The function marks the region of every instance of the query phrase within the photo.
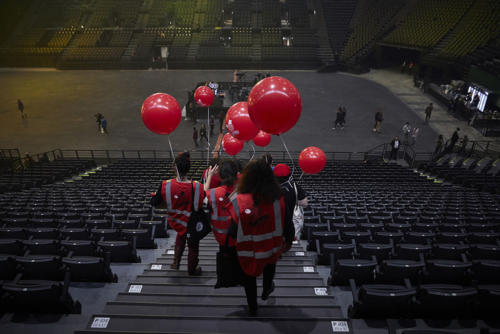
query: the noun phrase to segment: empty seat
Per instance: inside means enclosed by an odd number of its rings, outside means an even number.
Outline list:
[[[56,228],[32,228],[27,230],[27,232],[28,236],[33,238],[36,239],[57,239],[59,236],[59,230]]]
[[[0,281],[3,280],[12,280],[15,278],[16,274],[16,263],[14,258],[10,256],[6,255],[0,255]]]
[[[135,248],[131,244],[130,242],[126,241],[98,241],[98,249],[101,253],[110,252],[112,262],[140,262],[140,258],[137,256]]]
[[[99,257],[79,256],[69,258],[67,257],[62,260],[63,264],[68,268],[71,276],[71,281],[86,282],[117,282],[117,276],[112,273],[109,261]]]
[[[85,226],[90,230],[97,229],[104,229],[111,228],[111,224],[109,221],[101,219],[90,219],[85,222]]]
[[[87,229],[83,228],[63,228],[65,229],[60,229],[60,232],[63,239],[68,240],[89,240],[89,234]]]
[[[92,230],[91,231],[91,238],[96,241],[105,241],[116,240],[120,240],[120,235],[117,229],[94,229]]]
[[[473,244],[472,246],[471,244],[470,254],[471,258],[476,259],[493,259],[500,260],[500,246],[493,245],[487,244]]]
[[[390,244],[368,243],[360,243],[358,247],[359,256],[364,259],[372,259],[374,256],[378,262],[390,259],[392,255],[393,251],[393,246]]]
[[[31,256],[19,257],[16,258],[16,262],[20,267],[20,269],[23,275],[22,279],[45,280],[49,280],[58,281],[63,280],[64,275],[64,271],[61,265],[60,258],[55,256],[45,255],[29,255]]]
[[[22,242],[18,240],[14,239],[0,239],[0,254],[18,255],[22,255],[24,252],[24,248]]]
[[[365,284],[374,282],[375,273],[375,269],[377,265],[377,262],[373,260],[361,259],[338,259],[331,267],[330,277],[329,277],[328,281],[330,285],[349,285],[349,279],[353,279],[358,284]]]
[[[8,227],[4,228],[0,228],[0,239],[18,239],[22,240],[23,239],[27,239],[27,236],[24,229],[19,227]]]
[[[401,232],[390,232],[383,231],[379,232],[375,233],[374,241],[378,243],[383,243],[388,244],[392,242],[394,244],[401,242],[403,240],[404,234]]]
[[[431,232],[407,232],[405,236],[405,241],[410,242],[408,243],[428,244],[432,243],[435,237],[435,233]]]
[[[112,222],[113,228],[122,229],[136,229],[138,225],[138,223],[134,220],[117,220]]]
[[[320,245],[324,244],[325,243],[334,243],[340,241],[340,237],[339,232],[317,231],[313,232],[312,233],[311,239],[308,244],[308,248],[307,249],[311,251],[317,251],[317,244],[316,240],[318,240]]]
[[[500,260],[483,259],[481,260],[477,260],[473,262],[473,280],[481,284],[500,284]]]
[[[60,255],[61,251],[59,241],[54,239],[34,239],[30,240],[23,240],[23,244],[30,252],[30,254],[37,255],[37,254],[44,255]]]
[[[421,260],[425,258],[432,250],[432,245],[419,244],[399,243],[396,248],[396,257],[400,259]]]
[[[162,238],[167,237],[167,233],[165,227],[165,225],[163,221],[141,221],[139,224],[139,228],[143,229],[147,229],[151,234],[153,238]]]
[[[419,281],[423,270],[425,266],[425,263],[421,261],[406,260],[396,259],[392,259],[383,261],[379,269],[379,273],[377,275],[377,281],[383,283],[390,283],[401,284],[406,279],[408,279],[415,284]]]
[[[354,255],[355,251],[355,245],[351,243],[352,244],[338,243],[326,243],[319,246],[320,252],[318,255],[318,264],[331,264],[331,262],[340,259],[352,259]]]
[[[461,285],[469,283],[470,279],[470,275],[469,271],[472,266],[471,262],[465,262],[453,260],[437,259],[426,261],[426,269],[424,277],[425,282],[430,283],[440,283],[459,284]]]
[[[475,314],[477,318],[484,319],[491,319],[498,320],[498,305],[500,305],[500,286],[497,280],[496,285],[480,285],[477,287],[478,291],[478,301],[476,304],[476,309]]]
[[[353,305],[348,308],[348,316],[354,318],[407,318],[411,313],[413,303],[412,301],[417,292],[415,288],[408,287],[400,285],[385,285],[375,284],[363,285],[358,289],[351,279],[351,289],[353,297]]]
[[[468,251],[470,247],[468,245],[460,244],[436,243],[433,247],[432,253],[435,258],[452,260],[462,260]]]
[[[141,249],[153,249],[157,248],[157,244],[154,242],[154,238],[152,238],[151,233],[146,229],[123,229],[121,231],[122,237],[132,243],[135,242],[136,248]]]
[[[60,242],[64,251],[63,253],[67,255],[71,252],[72,256],[97,256],[97,251],[96,246],[93,241],[87,240],[64,240]]]
[[[417,297],[416,311],[419,317],[426,318],[434,318],[441,319],[446,318],[469,317],[471,316],[473,308],[473,301],[477,294],[477,290],[475,288],[465,287],[459,285],[437,284],[424,284],[419,286]]]

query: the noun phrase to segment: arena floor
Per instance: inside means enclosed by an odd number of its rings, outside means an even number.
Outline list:
[[[175,70],[165,71],[157,70],[135,71],[74,71],[5,69],[0,71],[0,140],[2,148],[19,148],[22,152],[39,153],[54,149],[146,149],[167,150],[166,138],[152,133],[143,125],[140,115],[140,108],[145,98],[154,92],[165,92],[171,94],[183,105],[187,102],[187,91],[195,88],[199,81],[232,81],[233,71]],[[382,143],[388,143],[394,135],[401,135],[401,128],[406,121],[421,128],[416,147],[417,151],[428,152],[433,150],[437,135],[431,127],[424,124],[421,118],[397,96],[380,84],[356,76],[338,73],[318,73],[314,71],[272,71],[272,75],[280,75],[290,80],[299,88],[303,101],[303,109],[301,117],[295,127],[283,136],[290,150],[299,151],[308,146],[318,146],[325,151],[348,152],[364,152]],[[178,128],[171,136],[175,149],[193,149],[191,121],[182,121]],[[344,130],[332,130],[336,110],[340,103],[347,107],[347,123]],[[109,136],[98,134],[94,114],[101,112],[108,120]],[[373,134],[374,113],[380,109],[385,114],[381,134]],[[25,105],[26,120],[22,120],[16,102],[19,97]],[[282,150],[282,144],[275,136],[267,150]],[[255,73],[247,72],[247,80],[253,79]]]

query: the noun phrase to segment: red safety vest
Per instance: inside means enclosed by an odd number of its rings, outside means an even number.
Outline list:
[[[233,219],[238,222],[237,237],[237,243],[236,248],[239,262],[244,272],[248,275],[257,277],[261,275],[266,265],[272,263],[276,263],[282,252],[283,241],[284,211],[285,206],[283,197],[269,204],[262,204],[256,207],[251,194],[239,194],[235,200],[233,200],[234,214]]]
[[[212,230],[215,238],[221,246],[225,245],[227,235],[231,220],[231,214],[233,210],[233,206],[229,197],[229,196],[233,191],[235,187],[233,186],[223,186],[211,189],[209,189],[206,193],[209,205],[212,208],[211,219]],[[236,239],[229,237],[228,244],[230,246],[236,246]]]
[[[209,187],[209,189],[212,189],[220,186],[221,182],[221,180],[219,174],[217,173],[212,176],[211,181]],[[206,181],[208,173],[208,169],[207,169],[203,172],[202,177],[203,184],[204,183],[206,183]]]
[[[192,187],[194,188],[194,206],[197,211],[201,208],[205,194],[200,183],[196,181],[189,183],[185,183],[179,182],[175,179],[170,179],[172,180],[163,181],[161,194],[163,199],[167,203],[168,224],[181,236],[185,234],[187,230],[187,223],[190,217],[193,198]]]

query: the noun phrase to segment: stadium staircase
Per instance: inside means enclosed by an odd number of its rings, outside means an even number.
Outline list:
[[[331,332],[332,326],[348,328],[348,321],[343,318],[340,306],[335,305],[335,299],[315,269],[314,259],[297,243],[278,261],[275,279],[276,289],[266,302],[259,301],[258,315],[254,317],[247,316],[245,292],[242,287],[215,289],[216,275],[215,258],[219,246],[211,234],[200,242],[200,265],[203,270],[202,276],[188,276],[186,267],[187,255],[182,258],[180,270],[169,269],[173,259],[173,249],[169,249],[132,282],[128,286],[127,290],[119,294],[115,301],[108,302],[103,311],[92,316],[86,329],[74,332],[78,334],[91,333],[227,333],[321,333]],[[260,292],[261,286],[259,278],[258,284]]]

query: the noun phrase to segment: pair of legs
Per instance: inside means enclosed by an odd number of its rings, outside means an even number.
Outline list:
[[[396,150],[392,149],[391,151],[389,160],[392,160],[394,157],[394,160],[397,160],[398,158],[398,150]]]
[[[244,286],[248,305],[250,314],[255,315],[257,311],[258,306],[257,301],[257,282],[256,277],[250,276],[244,274],[242,280],[242,285]],[[276,264],[275,263],[271,264],[267,264],[264,268],[263,275],[263,288],[262,299],[267,299],[267,298],[274,288],[273,281],[276,269]]]
[[[188,240],[186,234],[182,235],[182,236],[178,233],[176,238],[174,254],[174,262],[171,267],[174,269],[179,269],[181,259],[186,245],[186,240],[188,245],[188,273],[192,275],[197,275],[201,274],[201,269],[198,265],[199,260],[198,256],[199,252],[199,241]]]

